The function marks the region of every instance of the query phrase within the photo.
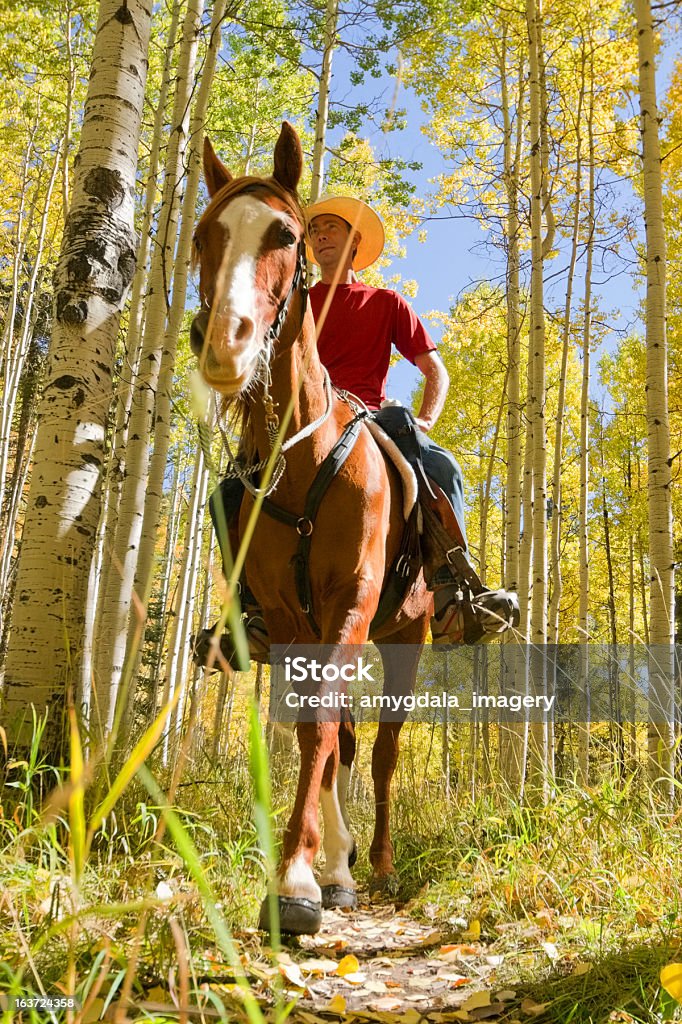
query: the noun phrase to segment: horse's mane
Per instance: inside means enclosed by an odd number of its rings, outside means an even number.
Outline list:
[[[298,194],[287,190],[273,177],[242,176],[229,181],[213,195],[197,224],[192,242],[191,261],[191,272],[195,272],[199,264],[200,256],[195,239],[196,233],[208,219],[214,216],[219,209],[237,195],[262,191],[276,196],[283,201],[302,226],[306,223]],[[257,371],[247,389],[233,396],[222,396],[219,407],[219,415],[226,418],[230,417],[232,430],[240,436],[240,450],[249,462],[255,455],[255,441],[250,422],[250,409],[247,400],[249,391],[256,387],[261,379],[261,374]]]

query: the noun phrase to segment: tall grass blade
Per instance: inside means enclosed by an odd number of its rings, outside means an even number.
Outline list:
[[[258,706],[254,700],[251,705],[249,722],[250,742],[250,763],[255,795],[254,812],[254,820],[258,836],[266,862],[268,877],[268,893],[271,947],[277,951],[281,944],[277,895],[273,888],[272,883],[276,868],[275,847],[271,824],[271,786],[268,753],[260,721]]]
[[[84,796],[85,786],[83,753],[77,719],[74,708],[69,708],[70,732],[70,769],[71,789],[68,802],[70,837],[70,850],[75,883],[79,886],[86,857],[86,820],[84,806]]]

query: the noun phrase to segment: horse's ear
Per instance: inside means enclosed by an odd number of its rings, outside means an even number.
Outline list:
[[[212,197],[225,185],[232,180],[232,174],[217,156],[207,135],[204,139],[203,154],[203,161],[204,175],[208,191],[210,197]]]
[[[295,193],[303,170],[303,155],[299,137],[290,122],[284,121],[274,152],[274,171],[273,176],[276,181],[290,192]]]

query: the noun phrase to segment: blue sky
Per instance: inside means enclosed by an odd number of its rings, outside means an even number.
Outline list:
[[[393,262],[390,271],[419,282],[418,294],[412,302],[416,312],[422,317],[432,309],[446,310],[460,293],[480,280],[498,278],[501,267],[482,246],[487,237],[473,220],[458,219],[428,222],[426,243],[419,243],[416,232],[405,241],[407,257]],[[388,155],[422,163],[422,171],[409,173],[421,197],[431,189],[429,181],[447,166],[439,153],[420,130],[425,118],[418,99],[410,89],[401,88],[396,106],[407,110],[406,129],[385,135],[379,130],[368,134],[378,156]],[[609,322],[617,329],[604,344],[611,348],[615,347],[620,332],[637,329],[639,308],[643,295],[630,274],[622,272],[615,276],[602,272],[595,260],[594,290],[600,306],[609,311]],[[420,374],[404,358],[390,371],[388,393],[407,404]],[[661,55],[658,77],[659,100],[664,94],[679,49],[669,44]],[[388,106],[393,99],[396,83],[385,77],[381,82],[371,79],[360,89],[366,99],[382,95]],[[347,78],[347,58],[341,52],[336,59],[332,98]],[[548,290],[548,306],[562,305],[566,278],[562,274]],[[616,202],[628,206],[637,203],[629,184],[619,184]],[[582,267],[578,266],[573,305],[582,299]],[[566,263],[559,254],[550,270],[550,275]],[[438,332],[430,329],[435,341],[439,340]]]

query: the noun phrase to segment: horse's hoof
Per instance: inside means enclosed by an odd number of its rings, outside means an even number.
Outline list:
[[[351,850],[348,856],[348,865],[351,869],[355,864],[357,860],[358,853],[357,848],[357,844],[355,840],[353,840],[353,845]]]
[[[344,908],[356,909],[357,905],[357,895],[356,890],[336,884],[321,885],[322,903],[323,909]]]
[[[277,903],[279,919],[279,929],[281,933],[294,935],[305,934],[315,934],[321,928],[321,903],[304,898],[277,896]],[[271,898],[266,896],[261,905],[259,919],[259,929],[268,933],[272,932],[271,921]]]
[[[392,899],[398,895],[399,889],[399,880],[396,873],[386,874],[387,875],[375,876],[371,879],[369,885],[369,892],[370,898],[377,897]]]

